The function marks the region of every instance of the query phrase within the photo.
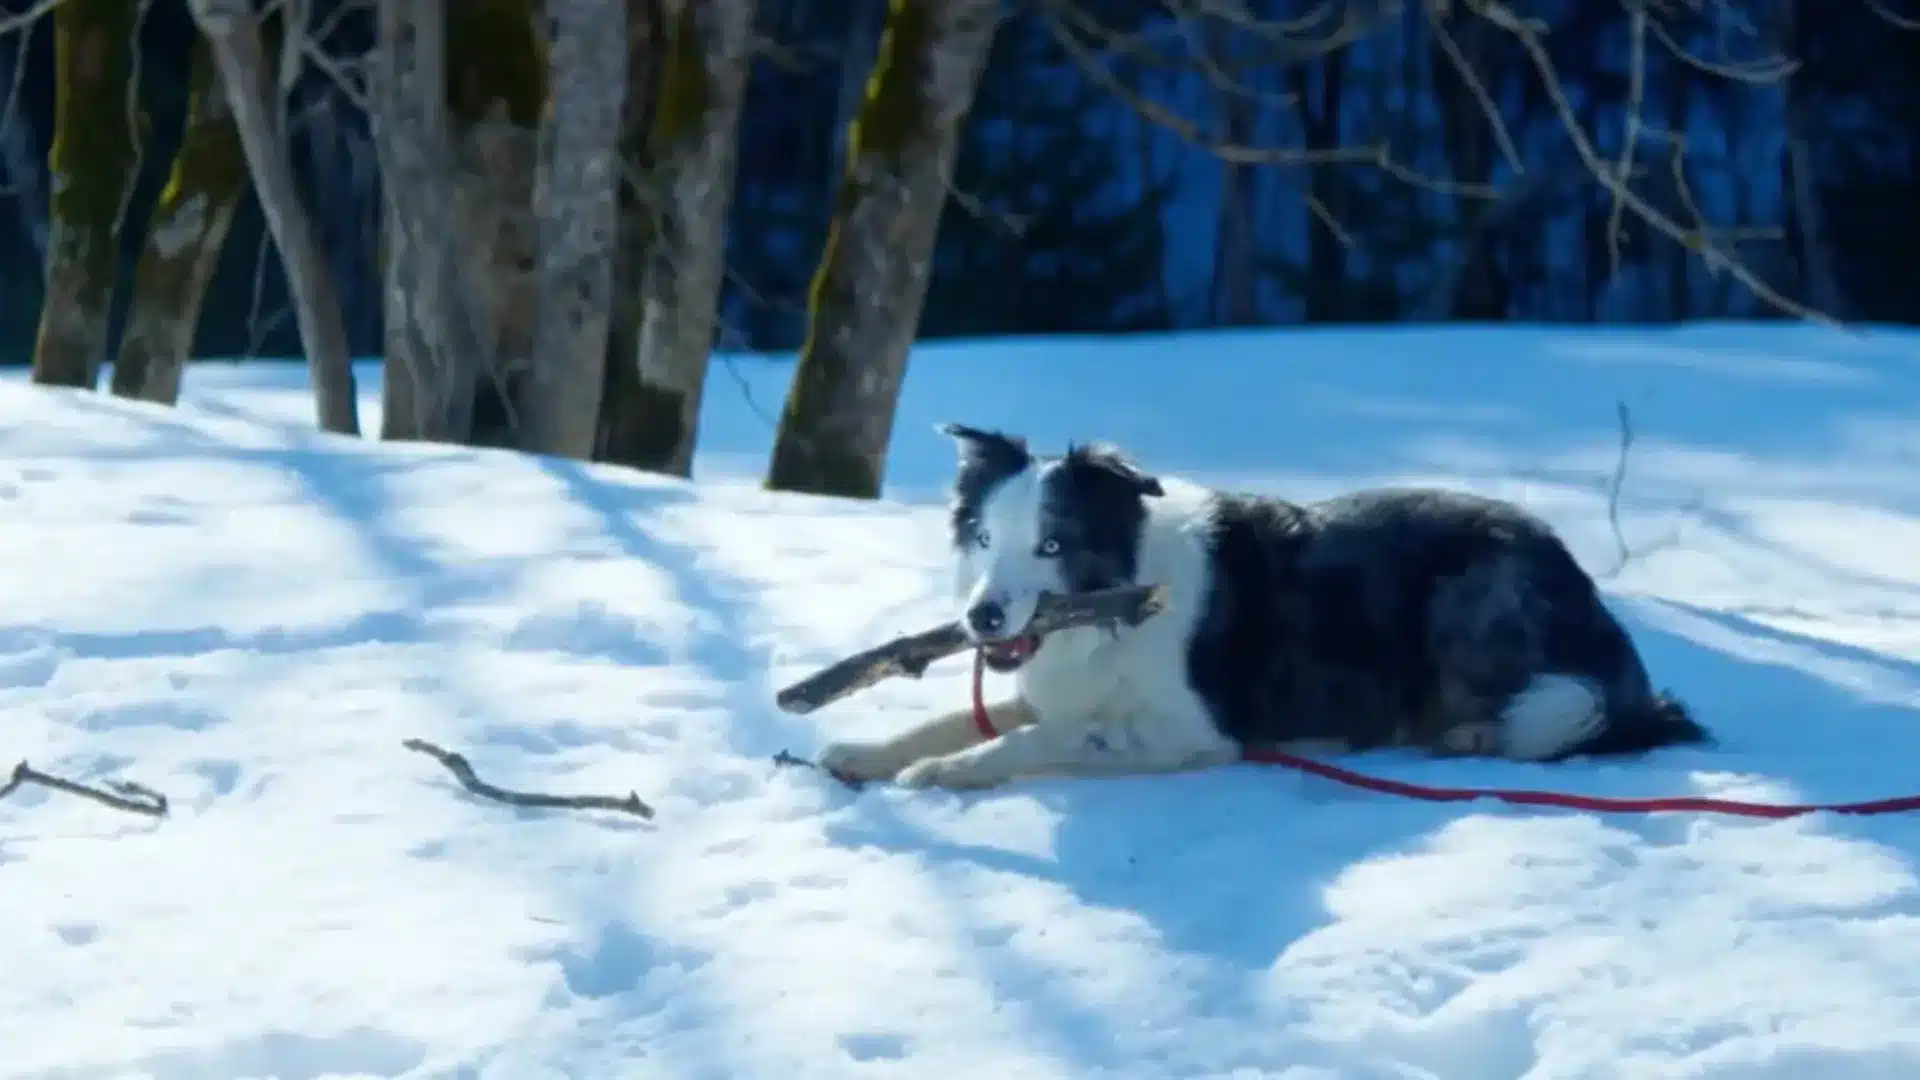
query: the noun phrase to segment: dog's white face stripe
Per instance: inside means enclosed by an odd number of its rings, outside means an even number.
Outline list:
[[[1020,634],[1031,620],[1043,591],[1066,592],[1059,576],[1059,560],[1040,553],[1046,523],[1045,496],[1048,475],[1060,467],[1056,461],[1041,466],[1026,468],[997,484],[980,507],[975,538],[961,553],[959,590],[963,612],[981,602],[992,601],[1005,609],[1007,635]]]

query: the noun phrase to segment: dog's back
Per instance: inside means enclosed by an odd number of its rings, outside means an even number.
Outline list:
[[[1271,498],[1221,493],[1212,500],[1206,540],[1211,579],[1188,646],[1188,677],[1224,734],[1246,745],[1307,740],[1364,748],[1396,745],[1544,760],[1583,754],[1634,752],[1707,737],[1680,705],[1654,692],[1635,647],[1586,574],[1546,524],[1513,503],[1437,489],[1375,489],[1303,506]]]

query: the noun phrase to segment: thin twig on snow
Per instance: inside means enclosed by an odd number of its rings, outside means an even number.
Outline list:
[[[25,759],[18,763],[5,783],[0,785],[0,801],[5,799],[19,789],[31,784],[77,796],[123,812],[155,818],[166,817],[169,811],[169,802],[163,794],[131,781],[107,781],[104,786],[97,787],[55,776],[33,768]]]
[[[1705,503],[1705,493],[1701,492],[1681,508],[1683,525],[1677,526],[1671,535],[1636,552],[1631,547],[1625,537],[1621,519],[1621,507],[1630,456],[1635,440],[1635,433],[1629,408],[1623,400],[1616,400],[1618,447],[1615,465],[1606,490],[1608,523],[1616,548],[1615,564],[1597,576],[1603,582],[1617,578],[1636,560],[1677,544],[1680,540],[1685,518],[1701,510]]]
[[[402,742],[405,748],[432,757],[447,769],[466,791],[487,800],[516,807],[533,808],[613,811],[651,820],[655,811],[634,792],[621,796],[595,795],[563,795],[512,791],[497,786],[479,778],[465,757],[422,739],[410,738]]]
[[[1616,565],[1603,576],[1612,577],[1622,572],[1630,562],[1632,554],[1623,532],[1620,517],[1620,503],[1634,436],[1629,408],[1624,401],[1616,401],[1619,441],[1617,459],[1607,492],[1607,517],[1616,546]]]
[[[812,760],[794,754],[783,749],[772,757],[773,764],[778,767],[793,767],[809,769],[820,772],[838,781],[851,790],[860,790],[864,785],[863,781],[831,771]]]

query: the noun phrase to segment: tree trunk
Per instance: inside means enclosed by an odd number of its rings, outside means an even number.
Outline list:
[[[1457,9],[1450,15],[1434,14],[1432,62],[1442,141],[1452,181],[1460,185],[1488,185],[1493,177],[1494,151],[1489,118],[1468,77],[1498,86],[1486,69],[1496,28],[1475,12]],[[1459,250],[1454,254],[1455,269],[1448,276],[1455,286],[1447,308],[1435,317],[1447,320],[1490,321],[1506,318],[1509,301],[1495,257],[1496,219],[1501,207],[1477,195],[1457,193],[1452,196],[1454,228]],[[1459,55],[1449,56],[1440,46],[1438,34],[1450,33]]]
[[[168,180],[152,212],[137,268],[128,321],[112,373],[112,393],[169,405],[177,402],[183,370],[190,357],[203,301],[249,177],[231,107],[219,82],[209,44],[203,36],[194,42],[186,123]]]
[[[1307,275],[1303,298],[1303,321],[1316,323],[1341,321],[1352,317],[1356,299],[1348,271],[1348,252],[1339,231],[1345,225],[1345,178],[1336,164],[1317,163],[1305,165],[1307,198]],[[1296,65],[1288,71],[1293,106],[1303,130],[1305,148],[1317,151],[1336,150],[1341,143],[1347,51],[1325,52],[1312,62]],[[1313,106],[1309,83],[1315,64],[1321,69],[1323,86],[1319,108]]]
[[[537,237],[533,217],[538,128],[547,93],[544,45],[538,40],[534,0],[464,0],[447,11],[448,116],[454,139],[454,190],[456,310],[464,310],[480,347],[470,362],[460,363],[456,372],[470,383],[447,397],[472,402],[465,440],[477,445],[517,445],[521,387],[530,364],[535,330]]]
[[[522,403],[523,424],[517,444],[526,451],[583,459],[594,451],[611,313],[622,113],[627,86],[628,26],[623,5],[602,0],[547,0],[550,86],[548,109],[541,126],[539,167],[534,196],[539,242],[537,320],[532,362]]]
[[[628,50],[627,89],[621,120],[621,162],[623,174],[616,201],[618,239],[613,264],[613,302],[602,380],[594,460],[638,467],[647,459],[652,426],[650,404],[640,383],[636,362],[641,322],[640,283],[645,252],[653,241],[658,201],[649,169],[649,134],[666,47],[667,0],[627,0]]]
[[[769,489],[866,498],[878,497],[900,389],[926,291],[934,244],[949,186],[958,138],[987,58],[998,14],[997,0],[892,0],[873,77],[852,133],[838,203],[811,290],[808,331],[779,426],[766,483]]]
[[[864,98],[868,77],[873,69],[888,9],[888,0],[842,0],[847,6],[848,37],[834,57],[839,79],[833,120],[834,132],[833,156],[829,158],[829,165],[844,163],[847,141]],[[829,167],[828,174],[823,177],[825,189],[830,190],[838,178]]]
[[[681,476],[689,476],[724,264],[725,219],[734,178],[736,133],[751,57],[753,0],[685,0],[672,35],[651,141],[652,186],[659,196],[656,233],[644,257],[641,292],[642,321],[636,358],[640,395],[650,414],[638,447],[638,467]]]
[[[1256,231],[1254,187],[1257,173],[1251,164],[1223,160],[1218,163],[1220,183],[1214,227],[1214,253],[1208,300],[1209,323],[1219,326],[1248,326],[1258,321],[1257,294],[1260,255]],[[1250,70],[1230,93],[1226,87],[1216,87],[1213,96],[1220,123],[1220,141],[1233,146],[1253,145],[1260,104],[1252,95],[1266,92]],[[1235,31],[1225,23],[1213,23],[1206,32],[1205,47],[1215,62],[1232,61]]]
[[[1247,326],[1257,322],[1258,239],[1255,231],[1254,186],[1256,171],[1248,164],[1222,161],[1215,227],[1215,243],[1209,301],[1210,323],[1219,326]],[[1222,140],[1231,145],[1251,145],[1256,109],[1254,102],[1224,93],[1218,95],[1224,116]]]
[[[1689,247],[1678,244],[1664,245],[1666,277],[1664,315],[1670,322],[1682,322],[1694,314],[1692,270],[1696,255]],[[1674,220],[1691,223],[1697,228],[1704,230],[1710,227],[1706,221],[1697,219],[1685,208],[1692,182],[1688,169],[1688,159],[1679,147],[1668,147],[1669,173],[1673,187],[1669,204]],[[1692,77],[1683,74],[1667,92],[1666,131],[1686,131],[1695,93]],[[1652,277],[1651,265],[1647,276]]]
[[[1783,82],[1785,131],[1781,183],[1786,196],[1783,216],[1787,242],[1799,280],[1797,293],[1788,292],[1810,308],[1835,319],[1848,317],[1826,238],[1809,138],[1814,129],[1798,72],[1787,75]],[[1779,56],[1806,57],[1809,45],[1800,0],[1786,0],[1776,11]]]
[[[385,343],[381,439],[467,443],[472,429],[475,389],[488,361],[472,311],[465,300],[454,257],[457,223],[449,193],[456,190],[447,123],[446,12],[443,0],[379,0],[371,93],[375,150],[380,168],[383,202]]]
[[[50,224],[47,212],[47,162],[39,156],[36,119],[27,109],[16,109],[0,127],[0,185],[11,193],[12,212],[16,217],[22,234],[31,240],[37,262],[44,276],[49,252]],[[20,47],[10,50],[0,49],[0,85],[15,87],[22,85],[23,68],[29,63],[28,48]]]
[[[194,18],[207,38],[216,63],[218,78],[233,114],[247,168],[253,180],[268,229],[282,258],[302,343],[307,354],[319,426],[327,432],[358,435],[357,396],[340,305],[330,271],[296,186],[287,137],[281,129],[278,93],[265,56],[260,27],[249,0],[191,0]]]
[[[45,296],[35,346],[32,380],[40,384],[94,388],[105,356],[111,308],[119,265],[117,235],[137,172],[136,118],[130,114],[132,62],[137,28],[136,6],[128,0],[66,0],[54,10],[57,85],[49,169],[52,175],[51,220]]]

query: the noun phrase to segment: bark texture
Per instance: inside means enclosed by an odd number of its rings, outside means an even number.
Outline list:
[[[587,460],[593,453],[611,317],[622,111],[627,88],[628,28],[624,5],[600,0],[547,0],[550,88],[547,113],[541,125],[539,163],[534,195],[539,245],[536,331],[532,362],[524,387],[519,448],[533,452]]]
[[[459,0],[448,9],[445,22],[447,99],[454,130],[462,131],[481,121],[502,121],[531,132],[539,125],[547,91],[546,58],[537,34],[537,0]]]
[[[547,92],[544,47],[537,37],[535,0],[470,0],[453,5],[447,12],[448,116],[454,136],[454,174],[457,307],[466,311],[478,346],[477,360],[459,369],[478,383],[462,395],[473,401],[467,440],[478,445],[517,445],[522,387],[529,368],[535,329],[537,244],[532,199],[537,160],[538,127]]]
[[[171,405],[177,402],[183,370],[191,354],[202,305],[249,177],[231,106],[220,84],[210,47],[203,36],[193,46],[186,124],[166,183],[153,210],[137,267],[128,320],[110,381],[113,394]]]
[[[191,9],[216,61],[217,77],[233,114],[247,168],[254,182],[268,229],[281,255],[315,394],[318,424],[323,430],[341,434],[359,434],[357,399],[342,313],[335,286],[312,223],[296,187],[286,133],[281,130],[277,88],[266,58],[259,23],[249,0],[192,0]]]
[[[536,131],[513,124],[503,110],[463,130],[458,140],[451,186],[456,227],[445,243],[455,250],[453,309],[467,312],[476,348],[472,355],[440,370],[467,383],[448,399],[472,402],[463,441],[486,446],[517,446],[520,421],[520,401],[530,364],[536,324],[536,233],[531,210],[536,157]]]
[[[1788,193],[1784,214],[1788,245],[1798,277],[1798,296],[1816,311],[1840,320],[1849,317],[1825,229],[1825,214],[1818,196],[1816,166],[1808,143],[1817,122],[1795,73],[1784,78],[1786,154],[1782,158],[1781,190]],[[1775,8],[1774,36],[1779,56],[1806,57],[1810,55],[1803,0],[1786,0]]]
[[[650,454],[653,406],[640,383],[636,362],[641,320],[640,281],[644,256],[654,237],[657,199],[650,173],[648,140],[666,51],[666,24],[673,20],[668,8],[684,0],[627,0],[628,71],[626,99],[622,117],[621,162],[624,174],[616,202],[618,239],[614,259],[614,291],[594,457],[600,461],[640,467]]]
[[[878,497],[901,382],[924,300],[939,221],[949,189],[956,144],[988,54],[998,14],[997,0],[892,0],[873,77],[851,134],[839,201],[811,291],[808,332],[781,419],[766,483],[770,489],[863,498]]]
[[[94,388],[105,356],[110,314],[118,268],[117,233],[137,171],[137,114],[131,84],[138,7],[129,0],[67,0],[54,9],[56,80],[54,132],[49,158],[51,189],[46,291],[35,345],[32,378],[38,384]]]
[[[446,11],[444,0],[379,0],[371,98],[375,150],[381,172],[383,199],[385,356],[381,438],[466,443],[471,432],[475,388],[488,360],[464,296],[456,262],[457,200],[447,197],[455,188],[447,122]]]
[[[754,7],[752,0],[685,0],[672,31],[652,136],[652,186],[658,197],[655,232],[644,256],[640,298],[641,322],[637,353],[638,395],[648,406],[649,422],[639,433],[636,466],[683,477],[690,472],[724,266],[725,223],[735,174],[737,129],[750,65]]]

